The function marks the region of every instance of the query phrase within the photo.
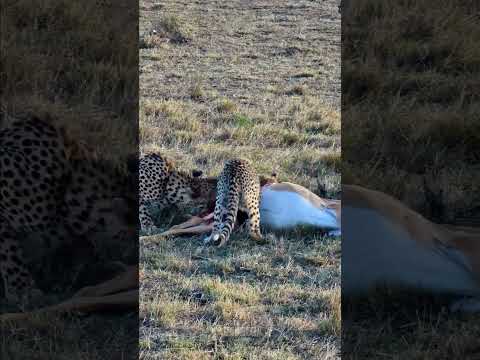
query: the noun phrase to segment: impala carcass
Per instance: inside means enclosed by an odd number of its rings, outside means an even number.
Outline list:
[[[343,214],[342,253],[342,295],[366,293],[376,286],[401,287],[415,288],[435,293],[458,295],[462,299],[451,306],[453,310],[475,311],[480,309],[480,229],[437,224],[430,221],[392,197],[381,192],[369,190],[358,186],[344,185],[342,191]]]
[[[270,182],[264,184],[261,188],[260,211],[260,221],[262,226],[268,228],[275,230],[288,230],[300,226],[312,226],[323,230],[330,235],[336,236],[340,236],[341,232],[341,202],[337,200],[323,199],[304,187],[297,184],[286,182]],[[160,235],[201,234],[211,231],[213,227],[213,213],[207,211],[207,213],[194,217],[183,223],[172,227]]]

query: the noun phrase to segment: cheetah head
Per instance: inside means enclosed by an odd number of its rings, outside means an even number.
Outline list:
[[[106,162],[97,161],[93,162],[80,161],[73,163],[74,170],[71,176],[70,183],[66,190],[65,199],[68,209],[71,230],[75,233],[82,234],[88,233],[89,237],[98,235],[104,239],[114,239],[121,234],[132,232],[136,229],[138,208],[137,192],[132,189],[137,189],[136,182],[137,174],[136,169],[129,167],[123,171]]]
[[[200,170],[193,170],[191,175],[190,186],[192,192],[191,195],[192,200],[195,204],[202,205],[206,208],[211,206],[211,204],[215,202],[216,194],[217,177],[203,177],[203,172]]]

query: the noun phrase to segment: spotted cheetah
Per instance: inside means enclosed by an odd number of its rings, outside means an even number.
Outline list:
[[[121,175],[117,169],[105,162],[71,157],[72,152],[64,131],[55,126],[47,119],[30,116],[25,119],[10,119],[7,125],[6,116],[0,121],[4,126],[0,131],[0,271],[4,284],[4,292],[7,299],[14,303],[32,300],[32,294],[41,294],[28,266],[30,259],[41,253],[47,253],[74,239],[86,240],[100,232],[106,236],[116,237],[129,229],[127,217],[137,211],[132,209],[136,195],[133,189],[130,200],[127,195],[133,183],[124,182],[125,176]],[[26,239],[34,234],[39,240],[33,247],[27,247]]]
[[[215,197],[216,183],[216,178],[211,177],[203,178],[201,170],[193,170],[191,174],[177,170],[172,162],[159,154],[151,153],[140,158],[139,171],[140,195],[139,217],[142,231],[150,234],[156,230],[153,220],[149,211],[149,205],[154,203],[161,208],[165,208],[171,206],[184,207],[192,205],[202,205],[206,206],[214,201]]]
[[[253,167],[248,161],[240,159],[234,159],[226,162],[217,182],[217,191],[214,218],[213,230],[210,236],[205,239],[205,243],[213,242],[219,246],[223,246],[228,240],[236,222],[238,210],[245,212],[248,218],[245,223],[246,229],[251,237],[258,241],[262,239],[260,231],[260,214],[259,210],[260,194],[260,179]]]

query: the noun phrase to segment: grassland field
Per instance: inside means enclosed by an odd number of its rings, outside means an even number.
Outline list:
[[[227,159],[241,156],[251,161],[259,174],[267,175],[276,170],[281,180],[299,183],[315,192],[338,198],[340,193],[340,18],[337,1],[229,1],[142,1],[140,5],[140,147],[142,153],[159,152],[173,159],[182,170],[197,168],[211,176],[218,175]],[[223,249],[201,247],[201,237],[164,238],[159,236],[141,236],[140,241],[141,280],[140,319],[140,351],[142,359],[336,359],[340,355],[340,240],[325,237],[309,228],[289,233],[267,233],[267,245],[260,245],[238,233]],[[162,211],[157,217],[157,225],[165,229],[183,218],[177,214]]]

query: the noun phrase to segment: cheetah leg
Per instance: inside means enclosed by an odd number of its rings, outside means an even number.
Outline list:
[[[210,225],[212,230],[210,235],[206,237],[203,241],[205,245],[210,244],[213,240],[215,242],[214,237],[219,234],[223,226],[222,219],[226,211],[225,207],[217,202],[213,215],[213,224]],[[211,220],[211,216],[209,215],[209,216]]]
[[[257,198],[254,203],[252,208],[247,209],[248,218],[246,224],[247,231],[251,238],[259,242],[263,240],[260,230],[260,220],[259,203],[259,199]]]
[[[23,252],[18,243],[15,231],[4,224],[0,223],[0,252],[1,256],[0,263],[0,272],[4,282],[5,294],[8,301],[13,303],[30,302],[35,297],[41,295],[41,291],[37,288],[33,279],[23,260]]]
[[[139,206],[139,216],[140,220],[141,230],[148,234],[152,234],[156,230],[156,226],[155,225],[148,209],[146,205],[142,202],[141,202]]]
[[[213,215],[213,228],[210,235],[204,238],[203,243],[204,245],[208,245],[213,241],[213,237],[218,234],[222,227],[222,218],[226,210],[224,204],[225,198],[223,193],[217,191],[217,196],[214,210]],[[208,218],[211,219],[211,213]]]

